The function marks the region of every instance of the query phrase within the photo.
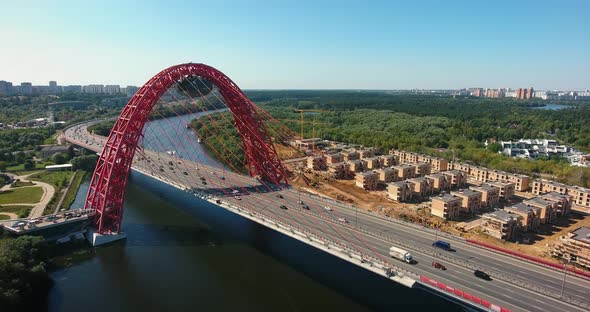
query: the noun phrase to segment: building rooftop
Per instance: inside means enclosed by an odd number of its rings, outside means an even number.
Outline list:
[[[579,228],[575,230],[570,233],[570,237],[576,240],[581,241],[585,243],[590,244],[590,228],[586,227],[579,227]]]
[[[414,168],[414,165],[408,164],[401,164],[399,165],[393,166],[393,168],[398,168],[402,169],[407,168]]]
[[[527,213],[531,211],[535,212],[535,211],[534,207],[521,203],[518,203],[511,206],[503,208],[505,209],[509,209],[518,211],[522,212]]]
[[[398,187],[398,188],[402,187],[406,187],[407,185],[405,181],[395,181],[397,182],[392,182],[388,183],[388,185],[392,185]]]
[[[566,199],[570,199],[571,197],[571,196],[563,194],[562,194],[555,192],[550,192],[548,193],[542,194],[541,197],[553,198]]]
[[[356,174],[358,175],[366,177],[371,176],[375,176],[376,174],[375,172],[371,171],[367,171],[365,172],[361,172]]]
[[[511,220],[516,220],[523,217],[509,213],[503,210],[497,210],[491,213],[487,213],[482,216],[486,217],[493,218],[506,222],[507,222]]]
[[[498,187],[488,184],[484,183],[479,186],[475,186],[469,187],[473,190],[478,191],[493,191],[498,190]]]
[[[68,145],[51,145],[47,146],[44,146],[41,148],[41,152],[64,152],[68,151],[69,147]]]
[[[433,202],[435,200],[444,202],[446,203],[454,201],[461,201],[461,198],[448,194],[443,194],[438,196],[432,197]]]
[[[444,175],[441,173],[434,173],[436,174],[431,174],[424,176],[427,178],[435,178],[437,179],[444,178]]]
[[[461,174],[461,171],[460,171],[456,169],[451,169],[453,170],[450,170],[442,172],[442,174],[448,173],[451,174]]]
[[[525,200],[523,200],[523,203],[531,205],[535,205],[548,206],[553,205],[553,202],[547,200],[542,198],[543,197],[535,197]]]
[[[468,189],[464,189],[462,190],[450,192],[454,195],[459,196],[474,196],[482,193]]]

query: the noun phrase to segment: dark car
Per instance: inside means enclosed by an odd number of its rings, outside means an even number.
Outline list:
[[[278,193],[277,197],[282,199],[283,197],[284,199],[283,195],[279,194]]]
[[[445,270],[446,270],[446,267],[442,264],[438,262],[434,262],[433,261],[432,266],[438,269]]]
[[[303,209],[310,210],[309,206],[304,204],[302,207]]]
[[[479,270],[475,270],[474,273],[475,276],[482,279],[487,280],[491,280],[491,277],[487,274],[484,272]]]
[[[287,210],[288,209],[286,205],[280,205],[280,208],[284,210]]]

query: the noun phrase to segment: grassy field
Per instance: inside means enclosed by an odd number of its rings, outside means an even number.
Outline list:
[[[25,218],[29,216],[31,210],[32,210],[33,206],[25,205],[20,205],[18,206],[0,206],[0,212],[5,212],[17,214],[19,218]]]
[[[19,171],[25,171],[24,164],[19,164],[19,165],[8,167],[7,166],[6,171],[12,172]],[[40,163],[42,164],[35,163],[35,168],[38,169],[44,169],[46,165],[45,163]]]
[[[8,220],[10,217],[7,215],[0,214],[0,221],[3,220]]]
[[[24,188],[19,188],[11,190],[3,191],[5,192],[0,193],[0,204],[25,203],[38,203],[43,195],[43,189],[40,187],[28,187]]]
[[[78,190],[87,172],[80,170],[75,172],[75,176],[70,187],[68,189],[61,206],[60,209],[68,209],[75,199]]]
[[[33,175],[29,177],[31,180],[44,182],[50,184],[55,187],[57,193],[62,188],[67,186],[71,177],[75,173],[71,171],[44,171],[37,174]]]

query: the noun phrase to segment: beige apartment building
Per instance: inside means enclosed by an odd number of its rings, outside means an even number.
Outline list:
[[[520,203],[504,208],[504,211],[518,215],[522,217],[521,224],[523,231],[533,231],[537,230],[540,225],[540,209],[535,207],[530,206],[522,203]]]
[[[398,180],[403,180],[407,179],[412,178],[415,176],[415,168],[413,165],[405,164],[400,164],[402,165],[398,165],[391,167],[396,170],[398,174]]]
[[[464,189],[457,191],[452,191],[451,194],[458,197],[462,199],[461,208],[461,212],[466,213],[474,213],[479,211],[481,207],[482,194],[478,192],[468,189]]]
[[[579,265],[584,267],[590,269],[590,228],[586,227],[580,227],[575,230],[557,239],[557,242],[551,246],[551,255]]]
[[[432,181],[424,177],[416,177],[418,178],[413,178],[406,181],[406,182],[411,184],[410,187],[412,191],[412,195],[414,198],[418,198],[422,197],[423,198],[433,193],[432,182]]]
[[[378,183],[378,174],[372,171],[369,171],[365,172],[361,172],[356,174],[355,177],[355,184],[356,186],[365,190],[373,190],[377,189]]]
[[[346,178],[347,174],[346,165],[342,162],[338,162],[340,163],[332,163],[328,164],[328,173],[334,178],[338,179],[342,179]]]
[[[322,170],[326,170],[327,168],[326,159],[321,156],[312,156],[307,158],[307,167],[311,169],[320,171]]]
[[[449,164],[447,160],[443,158],[409,152],[404,151],[400,150],[395,150],[393,149],[389,151],[389,154],[395,156],[399,163],[415,163],[424,162],[430,164],[430,173],[436,173],[448,170],[448,166]]]
[[[462,199],[459,197],[447,194],[446,194],[433,197],[431,201],[431,215],[437,216],[446,220],[455,220],[459,217],[461,208]]]
[[[374,151],[370,149],[366,149],[364,150],[360,150],[356,151],[358,152],[361,159],[364,159],[371,158],[375,157]]]
[[[576,186],[572,186],[557,182],[548,180],[541,179],[533,181],[532,191],[534,194],[539,195],[544,193],[553,192],[570,195],[572,198],[572,202],[577,205],[583,207],[590,207],[590,189],[582,187]]]
[[[362,172],[364,169],[361,161],[357,159],[358,160],[354,160],[346,162],[347,167],[348,165],[348,170],[351,172]]]
[[[522,217],[518,215],[509,213],[502,210],[498,210],[491,213],[487,213],[482,216],[483,222],[481,226],[483,232],[489,235],[498,239],[510,241],[514,241],[518,237]]]
[[[481,193],[481,203],[483,207],[492,207],[497,206],[499,202],[500,188],[484,183],[479,186],[471,186],[470,189],[474,191]]]
[[[430,179],[432,182],[432,186],[433,192],[448,191],[450,191],[451,187],[451,185],[448,179],[447,180],[447,176],[441,173],[434,173],[436,174],[431,174],[426,176],[426,178]]]
[[[447,180],[451,186],[451,187],[458,188],[465,186],[466,182],[466,180],[463,172],[462,172],[458,170],[455,169],[447,171],[440,173],[447,177]]]
[[[412,165],[415,167],[415,176],[418,177],[422,177],[428,174],[430,174],[430,164],[425,162],[418,162]]]
[[[499,199],[504,201],[508,201],[511,200],[515,193],[515,186],[513,183],[509,182],[502,182],[497,181],[493,182],[488,182],[488,184],[497,187],[499,190]]]
[[[387,185],[387,193],[388,197],[398,202],[404,202],[410,200],[412,197],[412,191],[409,184],[404,181],[398,181],[396,182],[392,182]]]
[[[523,204],[538,208],[540,209],[540,213],[539,218],[541,224],[552,223],[555,219],[557,211],[557,202],[547,200],[540,197],[535,197],[525,200],[523,200]]]
[[[397,177],[397,173],[395,169],[389,168],[381,168],[383,169],[378,169],[374,171],[378,174],[378,179],[383,182],[387,183],[396,181]]]
[[[381,164],[380,159],[377,157],[373,157],[369,158],[364,158],[363,161],[365,165],[365,168],[371,170],[380,168]]]
[[[379,156],[381,167],[390,167],[394,165],[395,165],[395,159],[393,155],[381,155],[383,156]]]
[[[354,151],[344,151],[346,152],[341,152],[341,153],[343,156],[344,161],[348,161],[357,160],[360,158],[359,153],[358,153]]]
[[[555,192],[552,192],[541,195],[540,197],[546,200],[551,201],[557,203],[557,216],[566,216],[570,213],[573,200],[572,196]]]
[[[344,157],[343,155],[338,153],[333,153],[335,154],[327,154],[326,157],[326,163],[329,164],[340,163],[344,161]]]
[[[571,186],[568,190],[567,194],[571,196],[572,196],[573,200],[574,203],[580,206],[588,208],[590,207],[590,189],[576,186]]]

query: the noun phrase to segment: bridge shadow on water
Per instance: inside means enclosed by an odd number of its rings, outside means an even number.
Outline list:
[[[156,196],[175,205],[178,209],[195,217],[202,225],[198,226],[152,225],[133,223],[124,223],[124,229],[128,232],[147,232],[153,230],[161,233],[158,240],[152,240],[148,237],[128,237],[127,245],[176,245],[181,246],[230,244],[234,241],[245,242],[265,254],[291,267],[316,281],[373,310],[382,311],[464,311],[464,309],[439,297],[418,289],[410,289],[354,265],[294,239],[207,202],[189,193],[184,192],[140,174],[134,173],[131,178],[134,184],[149,191]],[[256,192],[256,188],[250,187],[249,191]],[[345,306],[339,311],[347,311]],[[134,213],[142,213],[141,209]],[[226,194],[227,190],[221,191]]]

